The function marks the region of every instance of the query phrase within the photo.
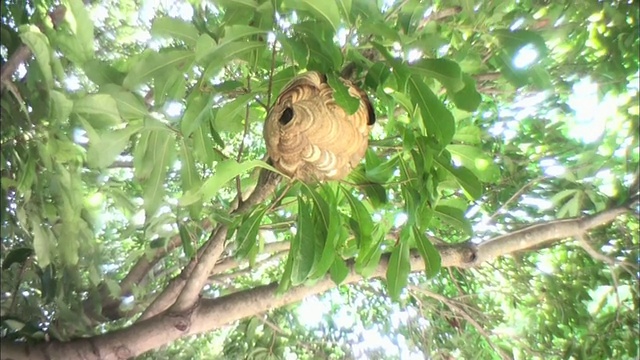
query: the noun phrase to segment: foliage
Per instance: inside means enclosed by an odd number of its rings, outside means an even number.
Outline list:
[[[2,338],[67,340],[95,335],[128,326],[207,241],[214,225],[229,225],[224,262],[237,264],[223,273],[213,273],[203,295],[212,298],[278,281],[282,294],[293,286],[313,284],[328,275],[339,285],[348,276],[351,265],[360,276],[371,277],[383,254],[391,254],[385,278],[339,287],[298,307],[284,307],[240,321],[228,328],[182,340],[141,358],[390,358],[421,354],[436,358],[634,358],[638,352],[637,217],[624,216],[583,239],[505,257],[475,269],[442,268],[437,245],[486,240],[538,222],[590,215],[628,203],[636,194],[639,158],[638,61],[637,2],[454,1],[282,0],[232,0],[151,5],[125,1],[84,4],[78,0],[63,0],[65,11],[45,0],[2,3],[1,49],[3,73],[1,157],[2,187]],[[285,182],[270,199],[244,214],[231,213],[237,195],[247,195],[258,183],[258,171],[265,167],[262,122],[281,87],[304,69],[350,78],[370,95],[378,116],[367,157],[346,181],[317,185]],[[124,279],[141,259],[156,260],[142,281],[123,290]],[[34,55],[6,82],[4,71],[23,43]],[[411,273],[412,250],[425,262],[425,272]],[[324,316],[310,322],[304,319],[320,308]],[[271,253],[268,247],[285,242],[290,246]],[[339,104],[349,107],[348,95]]]

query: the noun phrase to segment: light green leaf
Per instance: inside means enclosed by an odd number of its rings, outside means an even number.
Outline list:
[[[500,179],[500,173],[499,168],[492,158],[487,155],[483,150],[477,147],[466,145],[451,144],[447,146],[447,148],[451,154],[453,159],[458,161],[477,176],[480,181],[495,183]]]
[[[305,11],[315,15],[319,18],[329,23],[337,33],[340,26],[340,13],[335,0],[320,1],[314,0],[285,0],[283,5],[290,9]]]
[[[52,234],[44,229],[39,218],[33,217],[30,222],[31,222],[32,231],[33,239],[33,245],[36,256],[38,260],[38,264],[40,268],[44,268],[48,266],[51,262],[51,258],[52,252],[54,245],[51,238]]]
[[[118,110],[118,106],[116,100],[111,95],[105,94],[97,94],[93,95],[88,95],[75,101],[73,108],[73,112],[83,116],[91,125],[94,129],[101,129],[122,123],[122,119]]]
[[[245,120],[246,106],[253,98],[256,94],[244,94],[239,96],[235,99],[222,106],[216,113],[213,123],[215,129],[219,131],[238,132],[243,129],[243,123]]]
[[[162,201],[165,191],[164,181],[166,176],[167,167],[173,156],[175,138],[169,131],[155,130],[150,132],[147,151],[145,155],[145,161],[150,161],[153,166],[148,178],[143,185],[144,188],[143,193],[144,207],[147,221],[153,217]]]
[[[52,51],[47,37],[43,34],[40,31],[36,26],[31,25],[29,26],[25,25],[20,27],[20,37],[23,43],[26,44],[35,56],[38,67],[39,67],[45,83],[49,89],[53,88],[53,75],[51,61]]]
[[[241,25],[231,25],[224,28],[225,33],[224,37],[220,40],[220,44],[228,43],[237,40],[254,35],[267,33],[267,30],[261,29],[253,26]]]
[[[116,69],[109,63],[105,61],[96,59],[92,59],[84,63],[82,67],[86,75],[91,81],[100,86],[107,84],[112,84],[121,85],[126,74]]]
[[[373,230],[373,222],[370,214],[365,207],[362,202],[357,200],[346,188],[342,187],[341,188],[351,208],[351,219],[350,224],[355,234],[356,241],[358,242],[358,248],[361,250],[362,254],[368,253],[370,248],[373,244],[371,235]]]
[[[131,92],[125,90],[119,86],[102,86],[105,88],[105,92],[111,95],[116,101],[119,113],[124,120],[133,120],[144,119],[145,117],[150,115],[148,110],[142,99]]]
[[[260,48],[266,48],[266,43],[255,41],[235,41],[221,44],[209,49],[196,48],[196,62],[203,64],[210,64],[212,63],[217,66],[223,66],[232,60],[237,58],[241,55]]]
[[[151,27],[151,34],[155,36],[172,38],[181,40],[190,47],[195,46],[199,35],[197,30],[194,25],[189,22],[179,19],[168,17],[159,17],[153,20]]]
[[[451,165],[443,156],[439,156],[434,159],[439,166],[448,173],[453,176],[456,181],[467,193],[472,199],[478,199],[482,194],[482,186],[475,174],[474,174],[469,170],[465,168],[456,168]]]
[[[462,90],[465,86],[462,77],[462,72],[459,65],[453,61],[445,59],[430,59],[424,58],[414,63],[411,67],[414,73],[417,73],[430,78],[434,78],[450,91],[454,92]]]
[[[214,101],[214,97],[211,94],[202,92],[197,89],[194,89],[187,99],[186,108],[180,123],[182,135],[185,137],[189,137],[192,133],[204,123],[209,121],[212,114],[211,109]]]
[[[101,169],[108,168],[126,148],[129,145],[131,136],[140,130],[143,126],[131,124],[125,128],[107,132],[99,135],[99,140],[96,142],[90,141],[89,148],[87,154],[87,161],[89,166]]]
[[[63,123],[67,121],[73,109],[73,101],[69,100],[64,93],[53,90],[50,93],[50,113],[49,115],[52,121],[59,123]]]
[[[80,56],[78,66],[83,64],[94,57],[94,24],[87,7],[82,0],[63,0],[62,3],[66,6],[67,10],[65,14],[65,19],[73,34],[70,37],[74,39],[75,50]]]
[[[255,160],[239,163],[233,159],[229,159],[218,164],[215,169],[215,173],[207,179],[199,190],[195,191],[188,191],[184,196],[179,199],[179,204],[182,206],[187,206],[200,199],[208,200],[215,196],[222,187],[228,182],[237,176],[242,174],[256,167],[262,167],[278,173],[281,173],[263,161]]]
[[[153,77],[157,74],[174,69],[185,72],[184,71],[190,68],[194,60],[195,56],[194,51],[182,50],[172,50],[166,52],[158,53],[154,52],[150,52],[145,56],[141,56],[133,66],[123,81],[123,86],[128,89],[132,89],[139,85],[144,83]]]
[[[471,145],[479,145],[482,140],[482,130],[477,126],[473,125],[469,125],[457,129],[452,141],[456,142],[460,142],[465,143]]]

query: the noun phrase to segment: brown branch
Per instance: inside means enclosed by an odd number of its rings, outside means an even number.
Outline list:
[[[552,241],[583,235],[587,231],[598,226],[608,223],[620,215],[629,212],[627,208],[622,207],[606,210],[598,214],[581,218],[577,218],[558,220],[548,222],[534,225],[518,230],[514,232],[491,239],[478,245],[478,255],[475,261],[470,265],[475,266],[480,263],[493,260],[495,258],[506,253],[512,253],[538,247]]]
[[[485,339],[491,348],[492,348],[500,355],[502,359],[514,359],[510,356],[492,342],[490,335],[469,313],[459,306],[453,300],[439,294],[434,293],[426,289],[417,286],[411,285],[410,288],[429,297],[441,302],[451,309],[454,314],[459,314],[477,330]]]
[[[14,87],[11,79],[13,75],[17,70],[20,65],[25,63],[32,57],[32,52],[27,45],[21,44],[9,58],[0,71],[0,93],[4,91],[6,87]],[[61,5],[53,9],[49,14],[51,20],[53,25],[56,26],[63,21],[66,11],[66,7]],[[43,30],[41,25],[38,26]]]
[[[61,342],[56,341],[30,346],[20,343],[3,342],[1,359],[32,359],[36,360],[53,359],[96,359],[113,360],[133,357],[171,342],[181,337],[200,333],[219,328],[240,319],[297,302],[309,296],[320,294],[337,286],[327,275],[312,286],[300,286],[292,288],[284,294],[277,294],[278,284],[274,283],[234,293],[215,299],[205,299],[183,312],[166,312],[139,322],[129,327],[90,338]],[[580,234],[611,221],[628,210],[623,208],[614,208],[593,216],[583,218],[554,221],[545,224],[535,225],[511,234],[500,236],[477,246],[470,242],[451,245],[438,245],[443,267],[465,267],[478,266],[483,262],[542,244],[549,246],[556,240]],[[387,270],[389,255],[385,253],[371,277],[383,277]],[[424,271],[424,262],[418,253],[412,253],[410,259],[411,271]],[[349,262],[350,272],[342,284],[352,284],[364,279],[354,271],[353,262]]]

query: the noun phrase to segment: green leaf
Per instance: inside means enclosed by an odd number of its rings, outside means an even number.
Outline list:
[[[269,207],[260,207],[244,218],[237,231],[236,237],[237,245],[236,257],[241,258],[245,258],[256,245],[256,241],[261,222]]]
[[[180,101],[185,97],[186,89],[186,81],[184,73],[174,69],[168,69],[168,71],[156,74],[154,77],[154,99],[156,104],[159,105],[163,104],[169,100]]]
[[[122,119],[118,110],[118,106],[116,100],[111,95],[105,94],[98,94],[94,95],[88,95],[79,99],[74,102],[73,112],[84,117],[91,125],[94,129],[102,129],[122,123]]]
[[[333,262],[330,269],[330,274],[331,278],[336,285],[340,285],[346,278],[349,274],[350,270],[347,266],[344,260],[340,258],[336,258]]]
[[[364,252],[367,252],[372,245],[372,240],[371,236],[373,229],[373,222],[371,218],[371,215],[367,210],[361,201],[357,200],[348,190],[341,186],[341,188],[351,208],[351,226],[354,231],[356,239],[359,249]]]
[[[427,59],[425,58],[418,61],[411,66],[414,73],[418,73],[424,76],[435,79],[443,85],[448,91],[455,92],[462,90],[465,86],[463,79],[461,69],[457,62],[445,59]]]
[[[150,132],[147,150],[145,156],[145,161],[150,161],[153,166],[148,178],[143,185],[143,193],[144,207],[147,221],[154,216],[162,201],[165,191],[164,181],[166,176],[168,166],[173,156],[175,138],[169,131],[155,130]]]
[[[310,50],[308,45],[306,42],[298,40],[296,37],[289,37],[284,34],[279,33],[277,36],[278,41],[282,44],[283,49],[283,53],[289,57],[302,68],[306,68],[310,54]],[[274,93],[278,93],[275,90]],[[290,80],[290,78],[286,81]]]
[[[123,153],[127,146],[129,145],[131,136],[140,130],[143,127],[140,125],[136,126],[131,124],[123,129],[114,130],[100,135],[97,142],[90,141],[89,148],[87,154],[87,161],[90,167],[102,169],[106,168],[112,164],[121,153]]]
[[[455,121],[451,113],[424,82],[413,74],[408,80],[408,85],[412,100],[420,108],[424,126],[428,134],[434,136],[442,144],[449,144],[451,141],[455,132]]]
[[[240,132],[243,128],[243,121],[245,121],[246,107],[248,103],[252,100],[255,94],[243,94],[221,107],[217,112],[213,122],[215,129],[219,131]]]
[[[404,228],[401,232],[407,233],[404,237],[401,233],[401,238],[398,244],[394,248],[391,254],[386,273],[387,289],[392,300],[399,300],[402,290],[406,287],[410,270],[410,248],[408,239],[410,228]]]
[[[204,164],[209,168],[213,162],[220,159],[216,155],[214,150],[214,146],[213,142],[211,138],[208,134],[209,132],[210,124],[207,122],[200,125],[192,135],[193,143],[193,150],[194,156],[200,163]]]
[[[181,167],[181,179],[182,191],[186,192],[190,190],[198,189],[202,183],[200,176],[196,168],[193,152],[187,145],[186,141],[183,137],[181,145],[180,159]],[[192,219],[198,218],[202,207],[202,203],[195,203],[190,206],[190,214]]]
[[[266,48],[266,43],[255,41],[232,41],[215,46],[211,48],[196,48],[195,60],[200,64],[212,65],[216,68],[220,68],[234,59],[238,58],[242,55],[254,50],[262,48],[262,49]]]
[[[394,172],[398,167],[399,159],[400,155],[396,154],[390,159],[371,169],[367,169],[365,173],[367,179],[377,183],[386,183],[392,177]]]
[[[195,56],[193,51],[181,50],[172,50],[160,53],[149,52],[140,57],[128,73],[123,82],[123,86],[128,89],[132,89],[149,80],[158,74],[175,69],[183,71],[190,68],[194,60]]]
[[[31,51],[35,55],[36,61],[43,77],[46,85],[48,89],[52,89],[54,84],[51,62],[52,51],[47,37],[39,31],[38,27],[31,25],[30,26],[24,25],[20,27],[20,37],[23,43],[28,46]]]
[[[336,260],[336,254],[337,248],[342,241],[342,219],[340,212],[332,210],[337,208],[337,197],[333,194],[333,190],[325,185],[323,188],[326,201],[320,196],[314,198],[316,205],[314,210],[318,213],[322,213],[322,217],[326,223],[316,224],[316,228],[320,229],[324,239],[318,239],[321,246],[317,249],[316,258],[317,260],[314,265],[309,278],[314,279],[323,277]]]
[[[465,168],[455,168],[441,155],[437,157],[436,156],[435,160],[438,165],[452,176],[456,181],[467,193],[472,199],[479,199],[482,195],[482,186],[477,177],[469,170]]]
[[[253,26],[241,25],[231,25],[224,28],[225,33],[224,37],[220,40],[220,44],[228,43],[247,37],[254,35],[267,33],[267,30],[261,29]]]
[[[91,59],[83,64],[82,68],[83,68],[85,74],[91,81],[100,86],[107,84],[114,84],[121,85],[126,75],[126,74],[116,69],[109,63],[105,61],[96,59]]]
[[[296,251],[290,253],[290,257],[293,257],[291,280],[292,285],[298,285],[304,282],[307,278],[314,264],[315,254],[314,237],[315,233],[311,217],[312,210],[311,205],[302,199],[298,199],[298,219],[296,227],[296,234],[293,241],[297,243]]]
[[[39,266],[42,269],[48,266],[51,262],[51,257],[54,245],[51,232],[47,230],[43,227],[39,218],[33,217],[31,220],[31,224],[33,239],[33,246]]]
[[[352,14],[351,10],[352,6],[352,0],[336,0],[336,2],[341,13],[343,19],[347,20],[348,21],[349,16],[353,15]]]
[[[94,24],[87,7],[82,0],[63,0],[62,3],[66,6],[65,21],[70,28],[71,32],[66,39],[66,43],[72,38],[73,53],[77,55],[77,59],[72,59],[72,61],[77,62],[80,66],[94,57]]]
[[[556,194],[551,198],[551,202],[555,204],[556,205],[558,205],[562,203],[564,199],[570,196],[575,196],[575,194],[579,191],[576,189],[566,189],[561,191]]]
[[[333,28],[333,30],[337,32],[340,26],[340,12],[335,0],[322,1],[312,0],[284,0],[283,4],[286,8],[308,12],[329,23]]]
[[[434,215],[438,217],[442,221],[450,225],[455,228],[463,231],[466,235],[471,236],[473,235],[473,232],[471,224],[465,216],[463,211],[457,208],[446,206],[438,206],[433,210],[435,211]]]
[[[469,125],[457,129],[452,141],[456,142],[460,142],[471,145],[477,145],[481,144],[482,138],[482,130],[477,126],[473,125]]]
[[[441,267],[441,259],[440,255],[438,251],[425,235],[424,233],[414,226],[412,227],[413,231],[413,235],[417,248],[423,259],[425,263],[425,273],[427,278],[431,278],[435,276],[439,271]]]
[[[178,39],[182,41],[187,45],[191,47],[195,46],[199,35],[197,30],[194,25],[189,22],[179,19],[168,17],[157,17],[152,23],[150,32],[153,36],[162,37],[166,37],[174,39]]]
[[[150,115],[148,110],[142,99],[140,97],[129,91],[125,90],[119,86],[109,87],[111,86],[104,86],[104,92],[110,94],[116,101],[119,114],[125,120],[135,120],[144,119],[145,117]]]
[[[59,123],[65,123],[68,119],[73,109],[73,101],[69,100],[64,94],[64,93],[53,90],[50,93],[50,111],[49,115],[52,121]]]
[[[187,206],[198,200],[202,199],[206,201],[210,199],[217,194],[220,189],[228,182],[243,173],[256,167],[262,167],[278,173],[281,173],[263,161],[255,160],[239,163],[233,159],[229,159],[218,164],[215,169],[215,173],[206,180],[200,189],[196,191],[188,191],[184,196],[179,199],[179,204],[182,206]]]
[[[20,247],[21,248],[16,248],[10,251],[3,260],[2,267],[3,270],[6,270],[10,268],[12,264],[16,263],[20,264],[24,264],[27,259],[34,254],[34,250],[32,248]]]
[[[336,76],[332,74],[328,74],[327,77],[328,83],[334,91],[333,93],[333,97],[338,105],[344,109],[346,113],[350,115],[355,113],[359,109],[360,105],[360,100],[350,94],[349,90],[343,82],[339,80]]]
[[[203,124],[207,123],[211,120],[212,114],[211,108],[214,102],[214,98],[211,94],[203,92],[196,88],[192,92],[187,99],[185,111],[180,122],[182,135],[185,137],[189,137],[193,132]]]
[[[388,65],[382,62],[375,62],[369,69],[365,78],[365,84],[372,88],[376,88],[384,84],[391,74],[391,70],[390,70]]]
[[[500,173],[499,168],[492,158],[487,155],[485,151],[477,147],[466,145],[449,144],[446,149],[451,153],[452,158],[460,162],[464,167],[468,169],[476,175],[480,181],[495,183],[500,179]]]
[[[464,87],[458,91],[453,91],[447,90],[457,108],[470,112],[474,111],[478,108],[482,101],[482,97],[476,88],[476,83],[474,79],[467,74],[463,74],[462,77],[464,83]]]

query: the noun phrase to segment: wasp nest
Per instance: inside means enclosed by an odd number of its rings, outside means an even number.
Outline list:
[[[298,76],[285,86],[267,117],[264,130],[267,152],[277,169],[290,176],[306,182],[322,180],[337,180],[345,178],[364,156],[368,145],[369,126],[375,122],[374,110],[366,94],[347,80],[341,79],[348,89],[351,95],[361,100],[358,110],[352,115],[347,114],[345,110],[335,102],[332,89],[329,85],[325,76],[316,72],[308,72]]]

